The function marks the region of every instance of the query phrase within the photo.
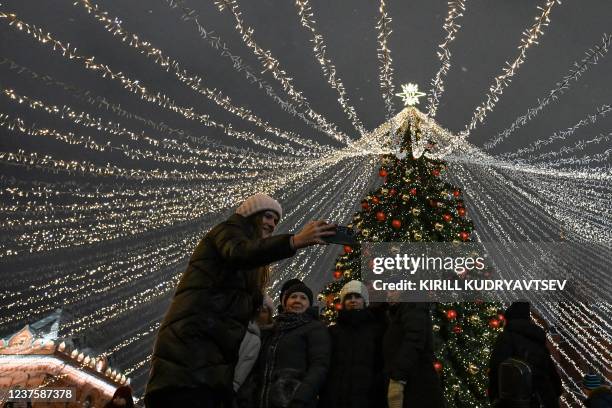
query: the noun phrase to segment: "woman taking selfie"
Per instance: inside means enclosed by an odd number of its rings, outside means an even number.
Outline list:
[[[321,221],[310,222],[296,235],[285,234],[271,236],[282,215],[282,208],[277,201],[264,194],[256,194],[243,202],[229,219],[216,226],[205,235],[196,248],[179,283],[168,311],[162,323],[154,347],[150,374],[145,397],[146,406],[150,408],[174,406],[207,407],[231,407],[234,368],[238,359],[239,348],[250,319],[263,300],[262,294],[268,278],[268,265],[273,262],[293,256],[297,249],[316,244],[325,244],[322,237],[334,235],[334,226]]]

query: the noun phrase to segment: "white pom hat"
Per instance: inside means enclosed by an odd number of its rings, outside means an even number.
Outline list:
[[[274,211],[279,216],[279,220],[282,216],[282,208],[278,201],[267,195],[262,193],[258,193],[253,195],[248,198],[236,209],[236,213],[245,217],[247,217],[258,212],[268,210]]]
[[[356,280],[352,280],[345,284],[342,288],[340,292],[341,303],[344,303],[345,298],[348,294],[355,293],[360,294],[364,301],[364,306],[367,306],[369,302],[369,294],[366,286],[360,281]]]

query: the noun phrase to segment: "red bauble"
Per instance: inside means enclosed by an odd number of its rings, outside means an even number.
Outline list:
[[[386,217],[386,216],[383,211],[378,211],[375,216],[377,221],[381,222],[385,221]]]
[[[393,219],[391,223],[392,227],[396,229],[400,229],[402,225],[401,221],[397,219]]]
[[[433,364],[435,371],[439,373],[441,370],[442,372],[443,367],[442,363],[438,361],[435,361]]]
[[[497,319],[494,318],[489,321],[489,326],[492,328],[498,328],[500,325],[500,321]]]
[[[459,236],[462,241],[467,241],[469,238],[470,234],[468,232],[464,231],[463,231],[459,233]]]
[[[433,170],[432,171],[432,175],[436,177],[440,176],[440,171],[439,169],[435,169]]]
[[[397,190],[395,188],[391,188],[393,189],[390,189],[388,194],[390,195],[388,196],[395,196],[397,194]]]
[[[345,253],[348,254],[352,252],[353,250],[351,246],[347,245],[345,245],[344,248],[343,247]]]
[[[460,196],[460,190],[455,190],[453,191],[453,195],[456,199],[457,198]]]
[[[417,189],[416,188],[412,188],[409,190],[409,194],[413,196],[416,196],[417,192]]]
[[[373,204],[378,204],[380,203],[380,199],[376,196],[373,196],[371,200]]]
[[[334,306],[337,311],[339,311],[343,308],[342,303],[335,303]]]
[[[370,208],[368,203],[366,202],[362,202],[361,205],[362,209],[365,210],[369,210],[369,208]]]
[[[458,334],[459,334],[463,331],[462,330],[461,326],[457,325],[455,325],[452,329],[453,333]]]
[[[343,272],[340,270],[335,270],[333,274],[334,279],[339,279],[343,276]]]
[[[452,215],[449,213],[445,213],[443,216],[443,220],[446,222],[450,222],[452,219]]]
[[[462,217],[465,216],[466,212],[465,208],[463,207],[458,207],[457,210],[458,215]]]
[[[505,318],[504,314],[500,313],[499,315],[498,313],[498,320],[502,321],[500,322],[505,322],[506,319]]]
[[[447,311],[446,314],[447,319],[452,320],[456,319],[457,317],[457,312],[453,309],[451,309]]]
[[[379,176],[382,177],[387,177],[388,173],[387,172],[384,168],[381,168],[379,171]]]

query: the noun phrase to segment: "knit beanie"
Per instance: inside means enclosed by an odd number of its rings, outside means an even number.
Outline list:
[[[346,296],[349,294],[354,293],[361,295],[364,300],[364,305],[367,306],[369,302],[369,294],[366,286],[360,281],[356,280],[352,280],[345,284],[342,288],[340,292],[340,297],[342,305],[343,304]]]
[[[599,375],[590,373],[587,373],[583,378],[583,384],[584,388],[591,390],[595,389],[601,386],[602,386],[602,379]]]
[[[504,314],[506,320],[519,319],[530,319],[530,304],[527,302],[520,301],[522,302],[515,302],[510,305]]]
[[[262,211],[269,210],[273,211],[278,214],[279,220],[282,216],[282,208],[278,201],[265,194],[259,193],[251,196],[246,199],[236,210],[236,214],[242,215],[243,217],[247,217],[251,215]]]
[[[284,294],[285,296],[283,300],[283,305],[284,307],[287,300],[291,295],[291,294],[299,292],[303,293],[308,297],[311,307],[313,304],[313,294],[310,288],[309,288],[303,283],[301,282],[294,285],[293,285],[286,290]]]

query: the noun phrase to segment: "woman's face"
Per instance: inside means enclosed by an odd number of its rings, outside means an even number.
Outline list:
[[[285,308],[286,311],[292,313],[301,313],[305,312],[310,305],[309,299],[304,292],[295,292],[287,297]]]
[[[272,319],[272,314],[268,307],[264,306],[262,308],[261,306],[257,319],[257,323],[260,325],[266,325],[271,323]]]
[[[267,238],[271,236],[275,229],[279,219],[278,215],[273,211],[267,210],[266,209],[258,220],[258,225],[260,232],[262,238]]]
[[[350,293],[345,296],[344,301],[344,308],[347,310],[354,310],[363,309],[364,307],[364,301],[363,297],[359,294],[355,293]]]

